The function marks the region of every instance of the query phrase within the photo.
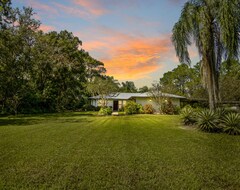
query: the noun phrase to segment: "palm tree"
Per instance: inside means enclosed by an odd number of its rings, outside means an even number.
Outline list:
[[[175,25],[173,29],[172,40],[175,47],[176,53],[181,63],[191,64],[191,61],[189,57],[188,46],[194,42],[198,50],[201,60],[202,79],[204,86],[208,91],[209,97],[209,106],[211,109],[215,109],[220,99],[219,94],[219,89],[218,80],[220,67],[223,59],[229,60],[235,58],[239,59],[240,25],[240,0],[189,0],[184,6],[179,20]]]

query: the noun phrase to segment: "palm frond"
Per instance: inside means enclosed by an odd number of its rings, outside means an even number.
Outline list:
[[[225,47],[227,55],[227,59],[239,58],[238,57],[239,53],[239,47],[240,37],[239,33],[240,29],[240,16],[239,18],[240,12],[239,5],[239,1],[233,0],[232,1],[226,0],[221,0],[219,10],[217,15],[216,18],[220,25],[221,31],[221,40]]]
[[[194,11],[195,6],[194,5],[192,2],[187,2],[184,7],[182,11],[181,16],[179,20],[175,25],[172,32],[173,32],[172,37],[172,41],[175,47],[176,53],[179,58],[179,61],[182,63],[190,64],[191,62],[189,55],[188,48],[189,45],[191,45],[191,38],[193,31],[193,25]]]

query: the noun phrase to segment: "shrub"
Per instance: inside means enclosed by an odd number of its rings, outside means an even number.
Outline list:
[[[224,118],[224,116],[229,112],[224,108],[217,108],[215,111],[215,112],[220,120]]]
[[[155,110],[154,109],[152,105],[151,104],[147,104],[143,107],[144,113],[149,114],[153,114]]]
[[[219,132],[220,130],[220,128],[218,126],[219,121],[218,116],[214,111],[210,110],[206,110],[208,109],[200,111],[197,114],[197,124],[199,129],[206,132]]]
[[[119,108],[118,112],[124,112],[124,107],[120,108]]]
[[[137,104],[137,114],[144,114],[144,110],[142,105],[141,104]]]
[[[172,99],[168,99],[168,101],[164,103],[163,102],[162,109],[161,107],[163,113],[166,114],[171,115],[180,113],[179,112],[179,108],[176,106],[174,106],[171,100]]]
[[[101,108],[98,113],[100,115],[111,115],[112,113],[112,109],[108,107],[103,107],[105,108]]]
[[[229,134],[232,135],[240,135],[240,114],[236,113],[228,113],[224,118],[223,116],[222,122],[223,130],[224,132]]]
[[[143,112],[143,108],[141,104],[137,104],[136,102],[132,101],[128,101],[124,107],[124,109],[125,113],[129,115],[134,114],[144,113]]]
[[[85,104],[82,108],[83,111],[95,111],[96,109],[96,107],[90,104]]]
[[[191,106],[185,106],[180,112],[181,117],[185,125],[192,125],[196,123],[196,114],[194,110]]]

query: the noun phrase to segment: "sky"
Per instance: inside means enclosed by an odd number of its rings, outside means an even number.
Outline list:
[[[70,31],[82,41],[82,48],[90,53],[92,57],[103,62],[107,70],[107,74],[112,76],[119,81],[134,81],[137,87],[141,87],[145,85],[150,86],[154,81],[158,81],[161,76],[166,72],[176,68],[179,63],[177,56],[176,58],[174,47],[171,41],[171,32],[174,25],[178,20],[183,6],[186,0],[50,0],[12,0],[13,6],[18,7],[31,6],[36,14],[35,18],[40,20],[42,24],[41,29],[45,32],[66,30]],[[198,56],[194,48],[190,48],[190,55],[193,63],[198,61]]]

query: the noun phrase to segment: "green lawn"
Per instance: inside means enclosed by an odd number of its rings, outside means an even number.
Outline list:
[[[77,113],[69,113],[65,114],[56,114],[14,117],[0,117],[0,189],[121,189],[236,189],[240,189],[240,136],[230,136],[223,134],[208,134],[195,130],[182,128],[180,123],[179,116],[143,115],[130,116],[100,117]]]

